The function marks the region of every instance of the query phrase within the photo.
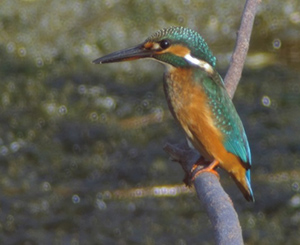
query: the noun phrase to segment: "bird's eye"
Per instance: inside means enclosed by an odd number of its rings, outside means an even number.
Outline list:
[[[159,42],[161,48],[163,49],[167,49],[170,45],[170,41],[165,39],[161,41],[160,40],[160,44]]]

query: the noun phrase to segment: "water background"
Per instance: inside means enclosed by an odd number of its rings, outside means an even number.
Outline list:
[[[244,2],[211,0],[207,1],[139,1],[135,0],[73,1],[24,0],[20,1],[1,1],[0,6],[0,227],[0,244],[181,244],[213,244],[212,228],[204,211],[193,190],[182,188],[183,172],[178,164],[171,162],[162,148],[166,142],[176,143],[184,141],[184,135],[169,113],[162,89],[163,65],[146,60],[105,65],[93,65],[91,61],[105,54],[140,43],[155,31],[172,25],[189,27],[201,33],[218,59],[217,67],[221,75],[225,75],[234,45]],[[246,129],[253,156],[252,182],[256,200],[255,204],[246,202],[234,183],[226,173],[221,173],[221,183],[232,199],[240,219],[246,244],[295,244],[299,243],[300,221],[300,14],[300,0],[264,0],[260,6],[254,26],[248,58],[234,101]]]

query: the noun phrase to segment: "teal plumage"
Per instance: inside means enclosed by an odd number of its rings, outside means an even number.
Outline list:
[[[220,130],[224,136],[223,143],[227,151],[228,151],[239,157],[244,164],[244,166],[247,170],[246,172],[246,176],[248,187],[253,198],[253,192],[251,186],[251,181],[250,170],[252,162],[251,161],[251,153],[248,141],[243,125],[229,96],[224,85],[223,79],[220,76],[215,70],[212,74],[204,79],[200,80],[205,91],[205,92],[209,98],[208,102],[214,116],[214,122],[216,127],[220,129]],[[199,81],[197,72],[201,72],[196,70],[194,73],[194,81]]]
[[[210,99],[209,104],[213,113],[215,117],[215,124],[220,130],[224,135],[224,140],[225,148],[230,152],[240,157],[240,159],[244,162],[246,167],[249,168],[251,164],[251,154],[246,134],[242,123],[230,98],[227,92],[222,79],[217,72],[213,71],[215,73],[208,78],[202,81],[205,92]],[[197,77],[197,74],[194,75]]]

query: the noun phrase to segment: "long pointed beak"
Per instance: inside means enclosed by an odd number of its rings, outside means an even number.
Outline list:
[[[93,63],[98,64],[111,63],[115,62],[128,61],[135,60],[137,59],[151,57],[153,53],[153,50],[151,50],[145,49],[143,44],[141,44],[135,47],[131,48],[130,48],[115,52],[112,53],[99,58],[93,61]]]

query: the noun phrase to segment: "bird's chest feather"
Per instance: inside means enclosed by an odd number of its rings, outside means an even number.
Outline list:
[[[169,72],[166,72],[165,76],[164,87],[169,107],[173,115],[178,121],[184,130],[187,136],[197,150],[208,159],[214,159],[215,152],[222,146],[222,134],[216,127],[214,121],[214,115],[209,105],[208,98],[201,84],[192,81],[193,77],[192,70],[188,69],[175,69]]]

